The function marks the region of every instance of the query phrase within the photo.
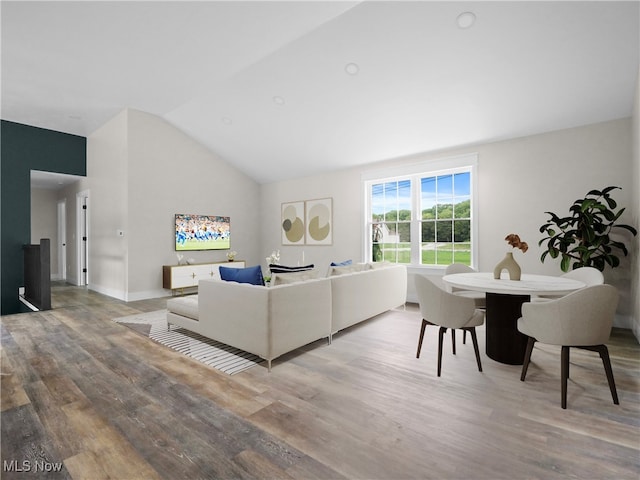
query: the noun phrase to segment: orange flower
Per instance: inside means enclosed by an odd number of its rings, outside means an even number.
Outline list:
[[[505,237],[505,239],[511,247],[520,249],[524,252],[523,253],[527,251],[528,249],[528,245],[526,242],[522,242],[517,234],[510,234]]]

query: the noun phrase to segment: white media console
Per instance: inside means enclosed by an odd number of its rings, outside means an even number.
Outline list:
[[[219,267],[222,265],[235,268],[245,268],[245,262],[241,260],[240,261],[207,263],[179,265],[163,265],[163,288],[173,290],[181,290],[186,288],[197,287],[199,280],[206,279],[220,279]]]

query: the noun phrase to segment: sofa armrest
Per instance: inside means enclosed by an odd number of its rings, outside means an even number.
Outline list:
[[[329,338],[331,333],[331,284],[328,278],[323,278],[298,283],[275,286],[268,289],[270,297],[269,306],[269,311],[271,323],[271,353],[273,358],[322,338]]]
[[[369,318],[406,303],[407,287],[407,274],[405,265],[393,265],[361,272],[351,273],[331,277],[332,287],[332,333],[336,332]]]
[[[268,337],[269,333],[268,310],[269,299],[267,287],[215,280],[201,280],[199,284],[198,299],[199,319],[199,333],[213,339],[268,359],[270,355]]]

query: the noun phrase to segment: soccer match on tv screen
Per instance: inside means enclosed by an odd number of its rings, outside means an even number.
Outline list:
[[[180,214],[175,214],[175,251],[182,251],[211,250],[221,250],[230,248],[230,217],[206,215]]]

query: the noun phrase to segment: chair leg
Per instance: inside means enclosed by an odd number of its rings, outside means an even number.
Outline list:
[[[443,341],[444,334],[446,333],[447,328],[443,327],[440,327],[439,332],[438,354],[437,372],[437,376],[440,377],[441,375],[442,353]]]
[[[526,374],[528,369],[532,352],[536,339],[532,337],[528,337],[528,341],[527,343],[521,376],[520,380],[525,381]]]
[[[569,369],[569,354],[570,346],[562,346],[561,353],[561,405],[563,409],[567,409],[567,385]]]
[[[455,330],[453,327],[451,330],[452,340],[452,345],[453,353],[455,356],[456,352],[456,343]]]
[[[482,372],[482,367],[481,362],[478,345],[476,332],[475,327],[471,327],[469,330],[471,335],[472,341],[474,348],[476,358],[479,371]],[[466,334],[466,329],[462,331]]]
[[[602,360],[609,385],[613,400],[614,404],[619,405],[619,402],[613,374],[609,355],[607,345],[598,345],[596,348],[599,353]]]
[[[463,344],[466,344],[466,335],[467,331],[465,330],[463,330]]]
[[[420,358],[420,354],[426,327],[428,323],[424,318],[422,322],[418,345],[417,349],[416,358]]]

